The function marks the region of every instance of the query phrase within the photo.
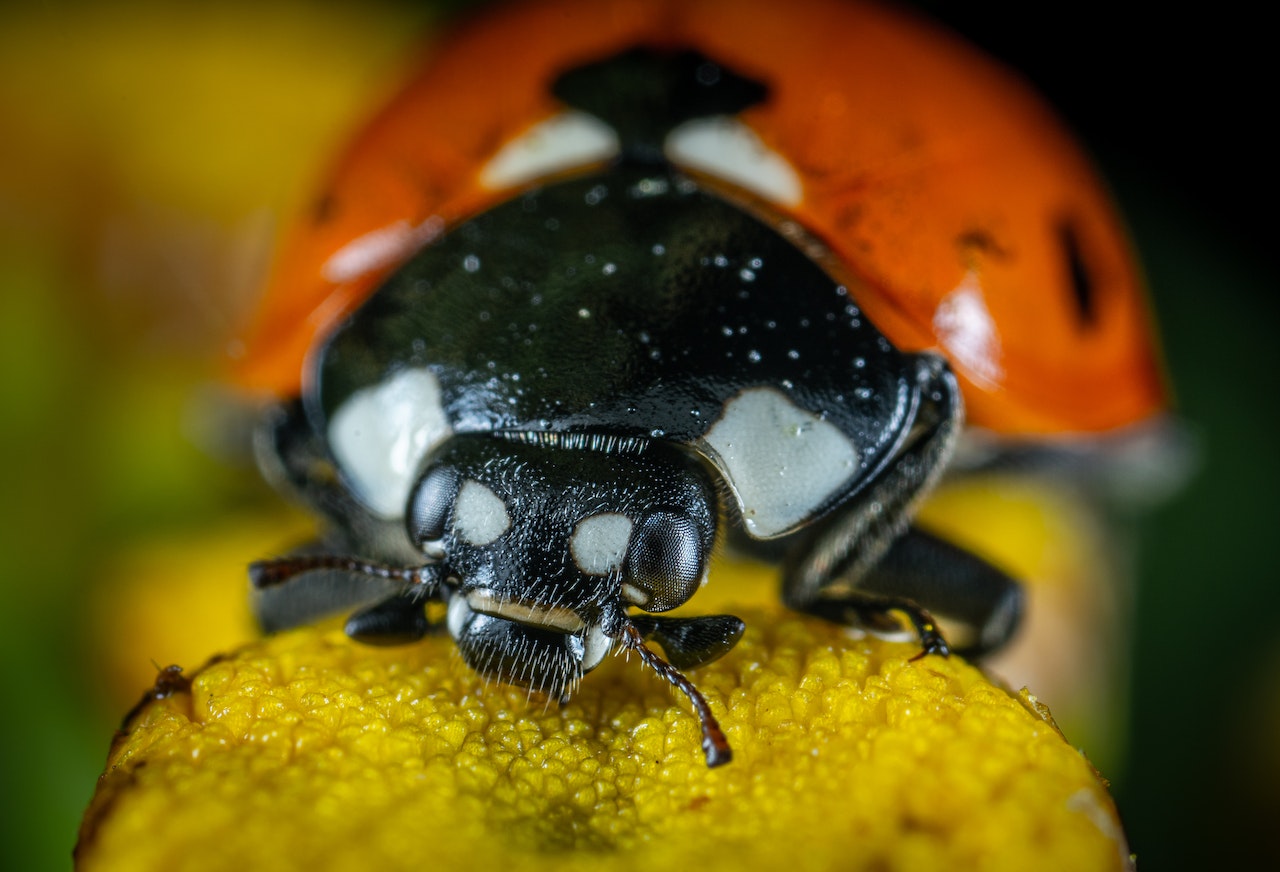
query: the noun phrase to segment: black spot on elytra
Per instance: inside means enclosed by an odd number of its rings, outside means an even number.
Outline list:
[[[311,214],[313,223],[318,224],[322,224],[326,223],[333,217],[336,207],[335,198],[330,194],[326,193],[318,198],[312,205]]]
[[[1080,324],[1084,327],[1092,327],[1097,321],[1097,289],[1082,252],[1079,235],[1073,222],[1067,218],[1058,222],[1056,230],[1063,252],[1068,270],[1073,299]]]
[[[662,51],[649,48],[635,48],[599,61],[580,66],[563,73],[552,84],[552,93],[567,105],[592,114],[610,125],[618,133],[625,159],[643,163],[662,163],[662,144],[669,130],[693,118],[735,114],[766,99],[768,91],[763,83],[744,77],[694,50]]]
[[[1011,253],[999,243],[994,236],[985,229],[975,228],[965,232],[958,237],[957,242],[962,250],[979,252],[998,259],[1007,259]]]

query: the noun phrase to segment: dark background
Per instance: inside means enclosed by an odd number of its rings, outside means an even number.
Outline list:
[[[1081,2],[959,9],[950,4],[923,4],[931,14],[1023,73],[1065,116],[1100,162],[1125,212],[1146,267],[1181,414],[1200,444],[1200,469],[1182,494],[1143,520],[1127,761],[1120,772],[1109,773],[1140,869],[1228,868],[1273,859],[1280,804],[1276,747],[1280,742],[1280,646],[1274,624],[1280,609],[1280,576],[1274,565],[1275,490],[1280,481],[1275,451],[1277,315],[1276,137],[1263,127],[1275,104],[1276,60],[1260,22],[1233,4],[1196,7],[1194,13],[1174,13],[1171,6],[1142,15],[1125,3]]]

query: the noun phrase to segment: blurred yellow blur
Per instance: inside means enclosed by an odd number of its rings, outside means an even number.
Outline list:
[[[207,355],[252,303],[271,249],[274,227],[299,205],[347,132],[372,111],[393,87],[407,48],[422,36],[425,15],[391,3],[353,5],[307,2],[182,4],[131,0],[109,4],[81,3],[43,5],[7,11],[0,35],[0,116],[6,120],[0,165],[1,220],[56,246],[75,265],[78,297],[98,296],[122,343],[154,342],[168,353]]]
[[[6,458],[0,543],[0,687],[39,718],[0,718],[0,779],[13,799],[0,817],[0,868],[63,869],[109,736],[131,698],[152,680],[155,660],[198,658],[246,637],[247,617],[226,610],[243,592],[243,560],[285,542],[275,520],[222,537],[227,519],[281,512],[246,462],[240,412],[206,384],[220,366],[226,340],[253,302],[278,226],[305,196],[341,141],[395,86],[400,66],[430,25],[432,4],[286,2],[177,4],[145,0],[0,5],[0,409],[0,454]],[[224,573],[224,607],[198,600],[198,579]],[[135,600],[133,590],[150,571],[164,575],[155,599]]]

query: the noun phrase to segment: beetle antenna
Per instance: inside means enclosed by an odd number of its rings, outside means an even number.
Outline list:
[[[409,585],[424,585],[433,590],[439,584],[439,572],[435,570],[436,563],[420,566],[398,567],[340,555],[296,555],[287,557],[256,561],[250,564],[248,571],[252,586],[258,590],[274,587],[283,584],[299,575],[314,571],[335,570],[384,579],[401,581]]]
[[[732,750],[717,720],[711,711],[706,699],[686,676],[646,646],[639,630],[628,621],[622,628],[622,641],[627,650],[635,650],[643,662],[688,697],[700,721],[702,736],[702,747],[705,753],[707,767],[713,768],[732,761]]]

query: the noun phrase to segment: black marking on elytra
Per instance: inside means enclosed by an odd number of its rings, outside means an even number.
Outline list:
[[[1076,311],[1081,325],[1085,327],[1095,326],[1097,319],[1097,299],[1096,286],[1085,261],[1081,248],[1080,238],[1073,222],[1067,218],[1058,223],[1057,232],[1067,263]]]
[[[566,71],[552,84],[552,93],[569,106],[589,113],[608,123],[617,133],[622,145],[623,159],[648,164],[663,163],[662,144],[669,130],[693,118],[735,114],[766,99],[768,90],[763,83],[747,78],[693,50],[666,52],[648,48],[638,48]]]
[[[956,240],[962,251],[980,252],[985,255],[1002,260],[1009,259],[1010,253],[987,229],[975,228],[962,233]]]
[[[312,224],[321,225],[327,223],[333,218],[336,210],[336,199],[334,195],[330,193],[326,193],[317,198],[312,204],[311,213]]]

